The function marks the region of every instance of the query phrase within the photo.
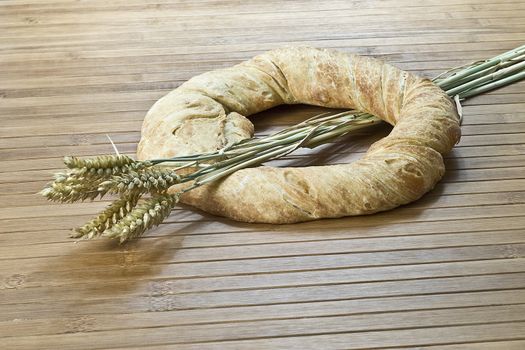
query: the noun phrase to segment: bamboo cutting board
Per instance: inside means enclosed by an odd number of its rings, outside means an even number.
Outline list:
[[[66,205],[50,204],[35,194],[61,165],[63,155],[89,156],[113,152],[105,134],[109,134],[121,152],[134,155],[144,114],[157,99],[192,76],[216,68],[230,66],[264,51],[290,43],[317,46],[383,58],[402,68],[431,78],[446,69],[493,56],[524,43],[525,36],[525,3],[519,1],[433,0],[420,3],[406,0],[345,1],[267,1],[66,0],[7,0],[0,2],[0,345],[6,349],[372,349],[383,348],[449,350],[525,349],[525,82],[518,83],[468,101],[464,106],[463,140],[447,158],[447,175],[435,190],[411,205],[376,215],[280,226],[235,223],[183,207],[175,209],[167,222],[136,242],[121,246],[103,239],[76,243],[67,238],[70,228],[81,224],[108,203],[100,202]],[[271,164],[300,166],[353,161],[373,142],[390,132],[384,124],[312,151],[302,150]],[[282,107],[259,114],[253,119],[260,136],[319,113],[316,107]]]

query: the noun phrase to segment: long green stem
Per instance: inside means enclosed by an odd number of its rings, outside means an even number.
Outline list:
[[[500,64],[505,61],[509,61],[524,54],[525,46],[524,45],[514,49],[506,52],[491,59],[487,60],[483,63],[475,65],[467,69],[465,69],[444,79],[439,81],[438,84],[443,88],[448,88],[450,84],[458,81],[461,79],[490,67]]]
[[[485,85],[488,82],[500,80],[514,73],[519,73],[525,69],[525,61],[518,64],[513,65],[495,72],[478,78],[467,82],[461,85],[455,87],[451,89],[447,89],[446,91],[448,95],[453,96],[466,92],[471,89]]]
[[[525,71],[520,72],[520,73],[493,82],[470,90],[458,95],[462,98],[465,98],[475,96],[494,89],[505,86],[523,79],[525,79]]]

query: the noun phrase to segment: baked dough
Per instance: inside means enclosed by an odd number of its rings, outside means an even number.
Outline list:
[[[246,222],[275,223],[292,223],[316,219],[368,214],[386,210],[414,201],[433,188],[445,172],[442,155],[450,151],[460,138],[459,118],[454,104],[445,92],[428,80],[403,71],[376,59],[307,47],[288,47],[270,51],[230,68],[216,70],[194,77],[156,102],[147,114],[142,127],[142,137],[137,151],[140,160],[169,157],[214,151],[253,135],[253,124],[244,117],[278,105],[300,103],[328,107],[354,109],[372,114],[395,126],[388,136],[373,144],[361,159],[350,164],[289,168],[258,167],[239,170],[226,178],[190,191],[181,196],[181,201],[211,213]],[[170,188],[170,192],[175,193],[181,189],[181,185]]]

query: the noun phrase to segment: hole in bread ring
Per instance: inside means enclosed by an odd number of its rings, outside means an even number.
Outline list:
[[[172,131],[187,121],[202,118],[213,121],[226,115],[225,123],[203,123],[209,129],[201,131],[208,135],[214,134],[212,128],[215,124],[222,144],[253,136],[253,125],[244,117],[281,104],[308,104],[327,107],[355,109],[372,114],[395,126],[390,134],[372,145],[362,159],[349,164],[288,168],[260,167],[240,170],[222,180],[193,190],[182,196],[181,201],[211,213],[246,222],[289,223],[316,219],[375,213],[414,201],[433,188],[445,172],[442,155],[450,151],[460,138],[459,119],[454,104],[444,92],[430,81],[398,69],[375,59],[328,50],[322,50],[306,47],[290,47],[270,51],[233,67],[209,72],[193,78],[158,101],[148,113],[144,122],[138,153],[139,159],[161,158],[195,153],[195,144],[199,150],[215,151],[219,140],[209,138],[199,139],[198,132],[189,136],[173,135]],[[191,109],[183,102],[192,100]]]

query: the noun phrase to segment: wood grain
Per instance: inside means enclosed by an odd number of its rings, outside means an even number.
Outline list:
[[[461,143],[446,157],[447,175],[433,191],[415,203],[378,215],[278,226],[232,222],[183,207],[175,209],[167,221],[142,239],[123,246],[106,240],[74,242],[67,238],[68,232],[107,205],[108,201],[67,205],[48,203],[35,194],[61,165],[63,155],[89,156],[113,152],[105,134],[110,134],[121,153],[134,154],[144,114],[157,99],[192,76],[216,68],[230,66],[263,51],[284,45],[299,44],[330,48],[382,58],[404,69],[429,77],[456,66],[492,56],[522,44],[525,38],[525,2],[512,0],[432,0],[419,3],[407,0],[345,1],[255,1],[91,0],[5,0],[0,3],[0,280],[0,342],[5,349],[339,349],[517,350],[525,348],[525,85],[524,81],[465,102]],[[373,142],[388,134],[389,126],[380,125],[312,150],[302,149],[271,164],[279,167],[349,162],[359,158]],[[321,109],[309,106],[283,106],[254,116],[257,134],[266,135],[318,113]]]

